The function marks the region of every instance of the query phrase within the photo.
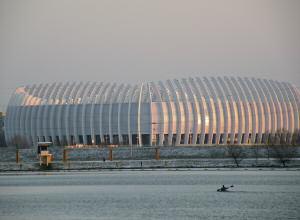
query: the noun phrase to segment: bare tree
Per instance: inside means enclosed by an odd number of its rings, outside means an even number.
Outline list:
[[[296,150],[296,148],[290,145],[274,145],[276,146],[272,146],[272,154],[273,158],[274,158],[285,167],[287,163],[289,163],[292,158],[294,157]]]
[[[24,137],[20,135],[15,135],[10,142],[10,144],[14,146],[15,147],[17,148],[15,149],[29,148],[30,146],[28,142],[25,137]]]
[[[300,130],[298,129],[294,131],[293,134],[290,135],[290,139],[291,139],[290,141],[292,146],[300,146]]]
[[[232,158],[237,167],[239,167],[239,166],[241,162],[245,157],[246,156],[244,151],[243,147],[236,146],[232,145],[229,145],[227,148],[227,152],[228,156]]]
[[[4,125],[4,117],[2,112],[0,112],[0,147],[7,147],[6,141],[5,140]]]
[[[275,138],[270,139],[269,144],[270,147],[272,152],[272,157],[274,158],[285,167],[288,162],[293,158],[296,152],[296,148],[294,147],[295,143],[297,143],[298,134],[296,133],[292,134],[289,132],[285,130],[282,129],[277,131],[276,132],[273,136]],[[293,138],[295,139],[293,144]]]
[[[0,147],[7,147],[7,145],[5,139],[4,131],[1,127],[0,130]]]

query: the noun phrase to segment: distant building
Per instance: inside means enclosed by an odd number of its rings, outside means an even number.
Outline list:
[[[279,130],[284,130],[292,133],[299,130],[300,93],[298,89],[289,83],[263,79],[224,77],[198,77],[178,80],[171,80],[130,85],[98,82],[84,83],[57,83],[26,86],[17,88],[9,102],[5,122],[5,134],[8,141],[17,135],[24,136],[29,142],[46,141],[51,141],[58,145],[70,145],[77,144],[92,145],[96,144],[137,145],[143,146],[166,145],[170,146],[214,144],[218,145],[227,144],[259,144],[268,142],[269,138]]]
[[[5,141],[4,126],[5,114],[2,112],[0,112],[0,147],[5,147],[7,146]]]

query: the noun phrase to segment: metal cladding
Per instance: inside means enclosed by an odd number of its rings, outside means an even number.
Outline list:
[[[67,145],[80,144],[89,145],[110,144],[150,146],[157,145],[191,145],[214,144],[257,144],[266,143],[269,137],[279,130],[291,133],[299,130],[300,91],[289,83],[279,82],[273,80],[233,77],[198,77],[178,80],[171,80],[130,85],[98,82],[76,83],[57,83],[26,86],[17,88],[9,101],[5,122],[5,133],[8,144],[16,136],[23,136],[30,144],[39,141],[51,141],[58,145]]]

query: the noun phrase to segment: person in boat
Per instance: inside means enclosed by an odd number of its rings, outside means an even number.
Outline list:
[[[232,185],[228,187],[225,187],[223,184],[222,187],[217,190],[219,192],[227,192],[228,189],[235,186]]]
[[[223,184],[220,190],[223,191],[225,191],[229,189],[229,187],[225,187]]]

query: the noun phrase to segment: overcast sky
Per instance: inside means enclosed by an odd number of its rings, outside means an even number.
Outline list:
[[[47,1],[39,0],[0,0],[0,111],[5,111],[8,100],[14,89],[19,86],[43,82],[66,81],[110,81],[132,83],[144,81],[154,81],[193,76],[230,75],[266,78],[284,81],[288,81],[300,86],[300,0],[242,0],[196,1],[155,0],[145,1],[141,0],[99,1],[52,0]]]

